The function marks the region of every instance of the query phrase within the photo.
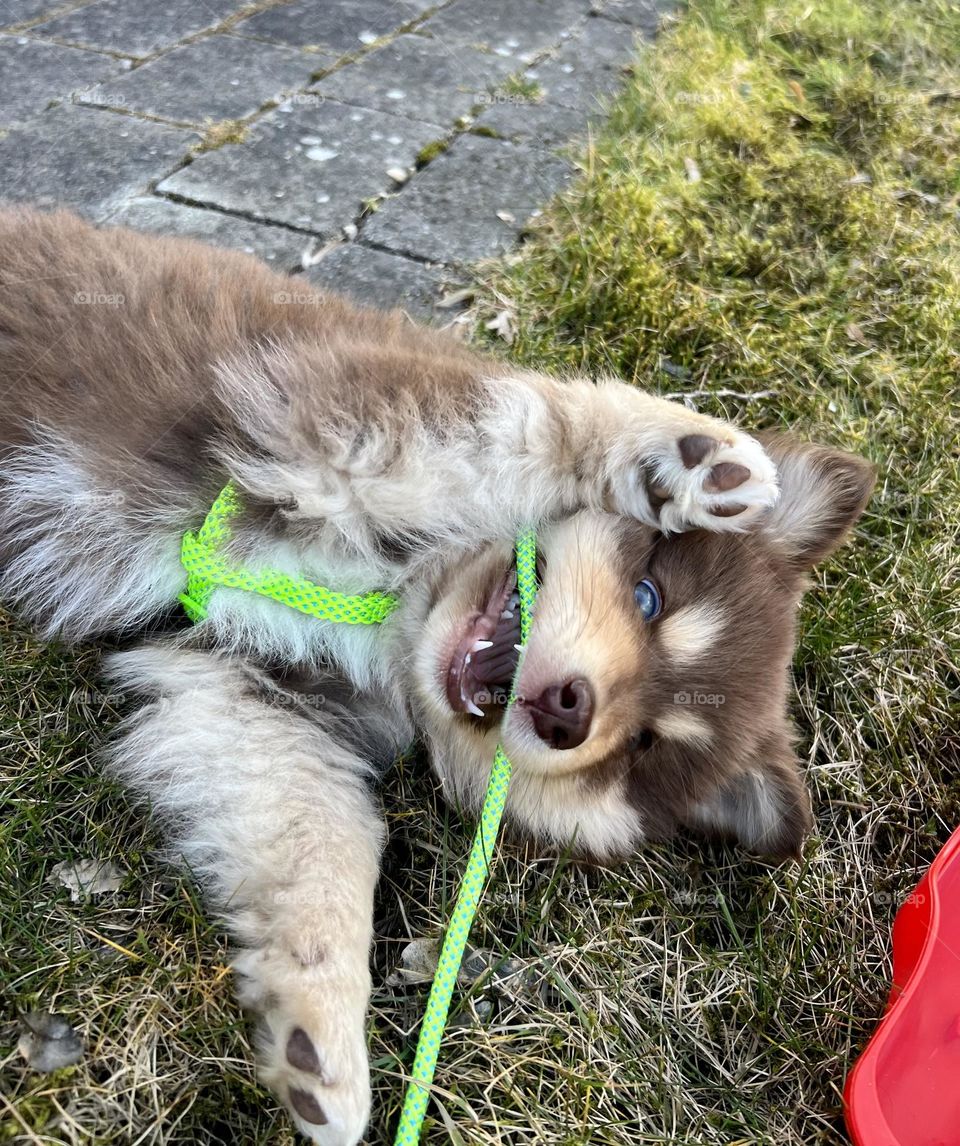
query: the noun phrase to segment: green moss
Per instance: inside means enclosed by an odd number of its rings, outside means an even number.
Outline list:
[[[451,140],[444,138],[432,141],[424,146],[417,155],[416,162],[418,167],[423,167],[427,165],[449,148]]]
[[[246,141],[248,128],[241,120],[222,120],[224,121],[208,122],[204,127],[204,131],[201,141],[193,147],[193,151],[197,154],[215,150],[227,144],[240,144]]]

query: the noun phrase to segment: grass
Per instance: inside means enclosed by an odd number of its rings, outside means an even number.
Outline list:
[[[520,102],[539,103],[543,101],[544,93],[540,84],[521,75],[514,75],[507,78],[501,87],[501,91],[504,97]]]
[[[881,1013],[888,977],[888,931],[895,909],[960,818],[957,541],[960,519],[958,420],[960,10],[940,2],[697,0],[640,60],[607,125],[583,157],[582,179],[545,217],[518,257],[486,272],[485,306],[514,313],[513,358],[554,370],[612,371],[752,425],[780,424],[871,456],[882,470],[878,491],[852,545],[820,572],[803,612],[795,707],[819,818],[803,864],[777,870],[691,839],[647,851],[619,870],[586,869],[519,848],[506,848],[473,935],[476,945],[516,959],[530,974],[498,987],[480,980],[463,1001],[443,1051],[427,1144],[539,1146],[844,1142],[839,1098],[844,1075]],[[96,687],[95,657],[42,648],[10,621],[3,640],[4,706],[0,742],[4,811],[0,824],[0,974],[8,1005],[0,1031],[1,1140],[28,1143],[292,1143],[285,1119],[253,1079],[246,1031],[231,1000],[225,941],[203,915],[190,880],[155,863],[156,837],[146,818],[98,776],[92,758],[117,713]],[[384,985],[407,937],[439,933],[471,831],[440,800],[422,762],[403,761],[383,790],[392,836],[379,898],[371,1049],[377,1095],[369,1143],[386,1144],[401,1102],[400,1065],[408,1065],[425,989]],[[46,1077],[24,1072],[16,1056],[14,1010],[59,1010],[86,1036],[89,1052],[79,1065]],[[91,855],[114,858],[129,875],[120,893],[79,904],[46,879],[57,861]]]

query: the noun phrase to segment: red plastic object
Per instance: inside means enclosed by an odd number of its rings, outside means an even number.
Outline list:
[[[893,929],[893,982],[885,1015],[847,1080],[844,1097],[848,1130],[857,1146],[960,1146],[960,828],[954,832],[917,887],[897,913]]]

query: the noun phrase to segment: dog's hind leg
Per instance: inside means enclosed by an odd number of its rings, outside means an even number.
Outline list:
[[[368,964],[374,891],[384,830],[367,789],[369,767],[323,724],[292,709],[257,670],[223,655],[153,645],[113,655],[106,668],[120,689],[147,696],[147,704],[129,717],[112,752],[111,770],[151,804],[169,829],[171,850],[186,860],[241,946],[234,960],[240,1001],[257,1015],[261,1076],[287,1106],[300,1130],[312,1141],[330,1146],[351,1146],[360,1139],[369,1117],[370,1089],[364,1024],[371,983]]]

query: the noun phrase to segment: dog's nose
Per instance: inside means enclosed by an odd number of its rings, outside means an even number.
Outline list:
[[[579,746],[588,736],[594,709],[593,691],[586,679],[576,678],[566,682],[549,685],[535,700],[525,700],[526,706],[530,709],[535,730],[539,737],[556,749],[570,749]]]

